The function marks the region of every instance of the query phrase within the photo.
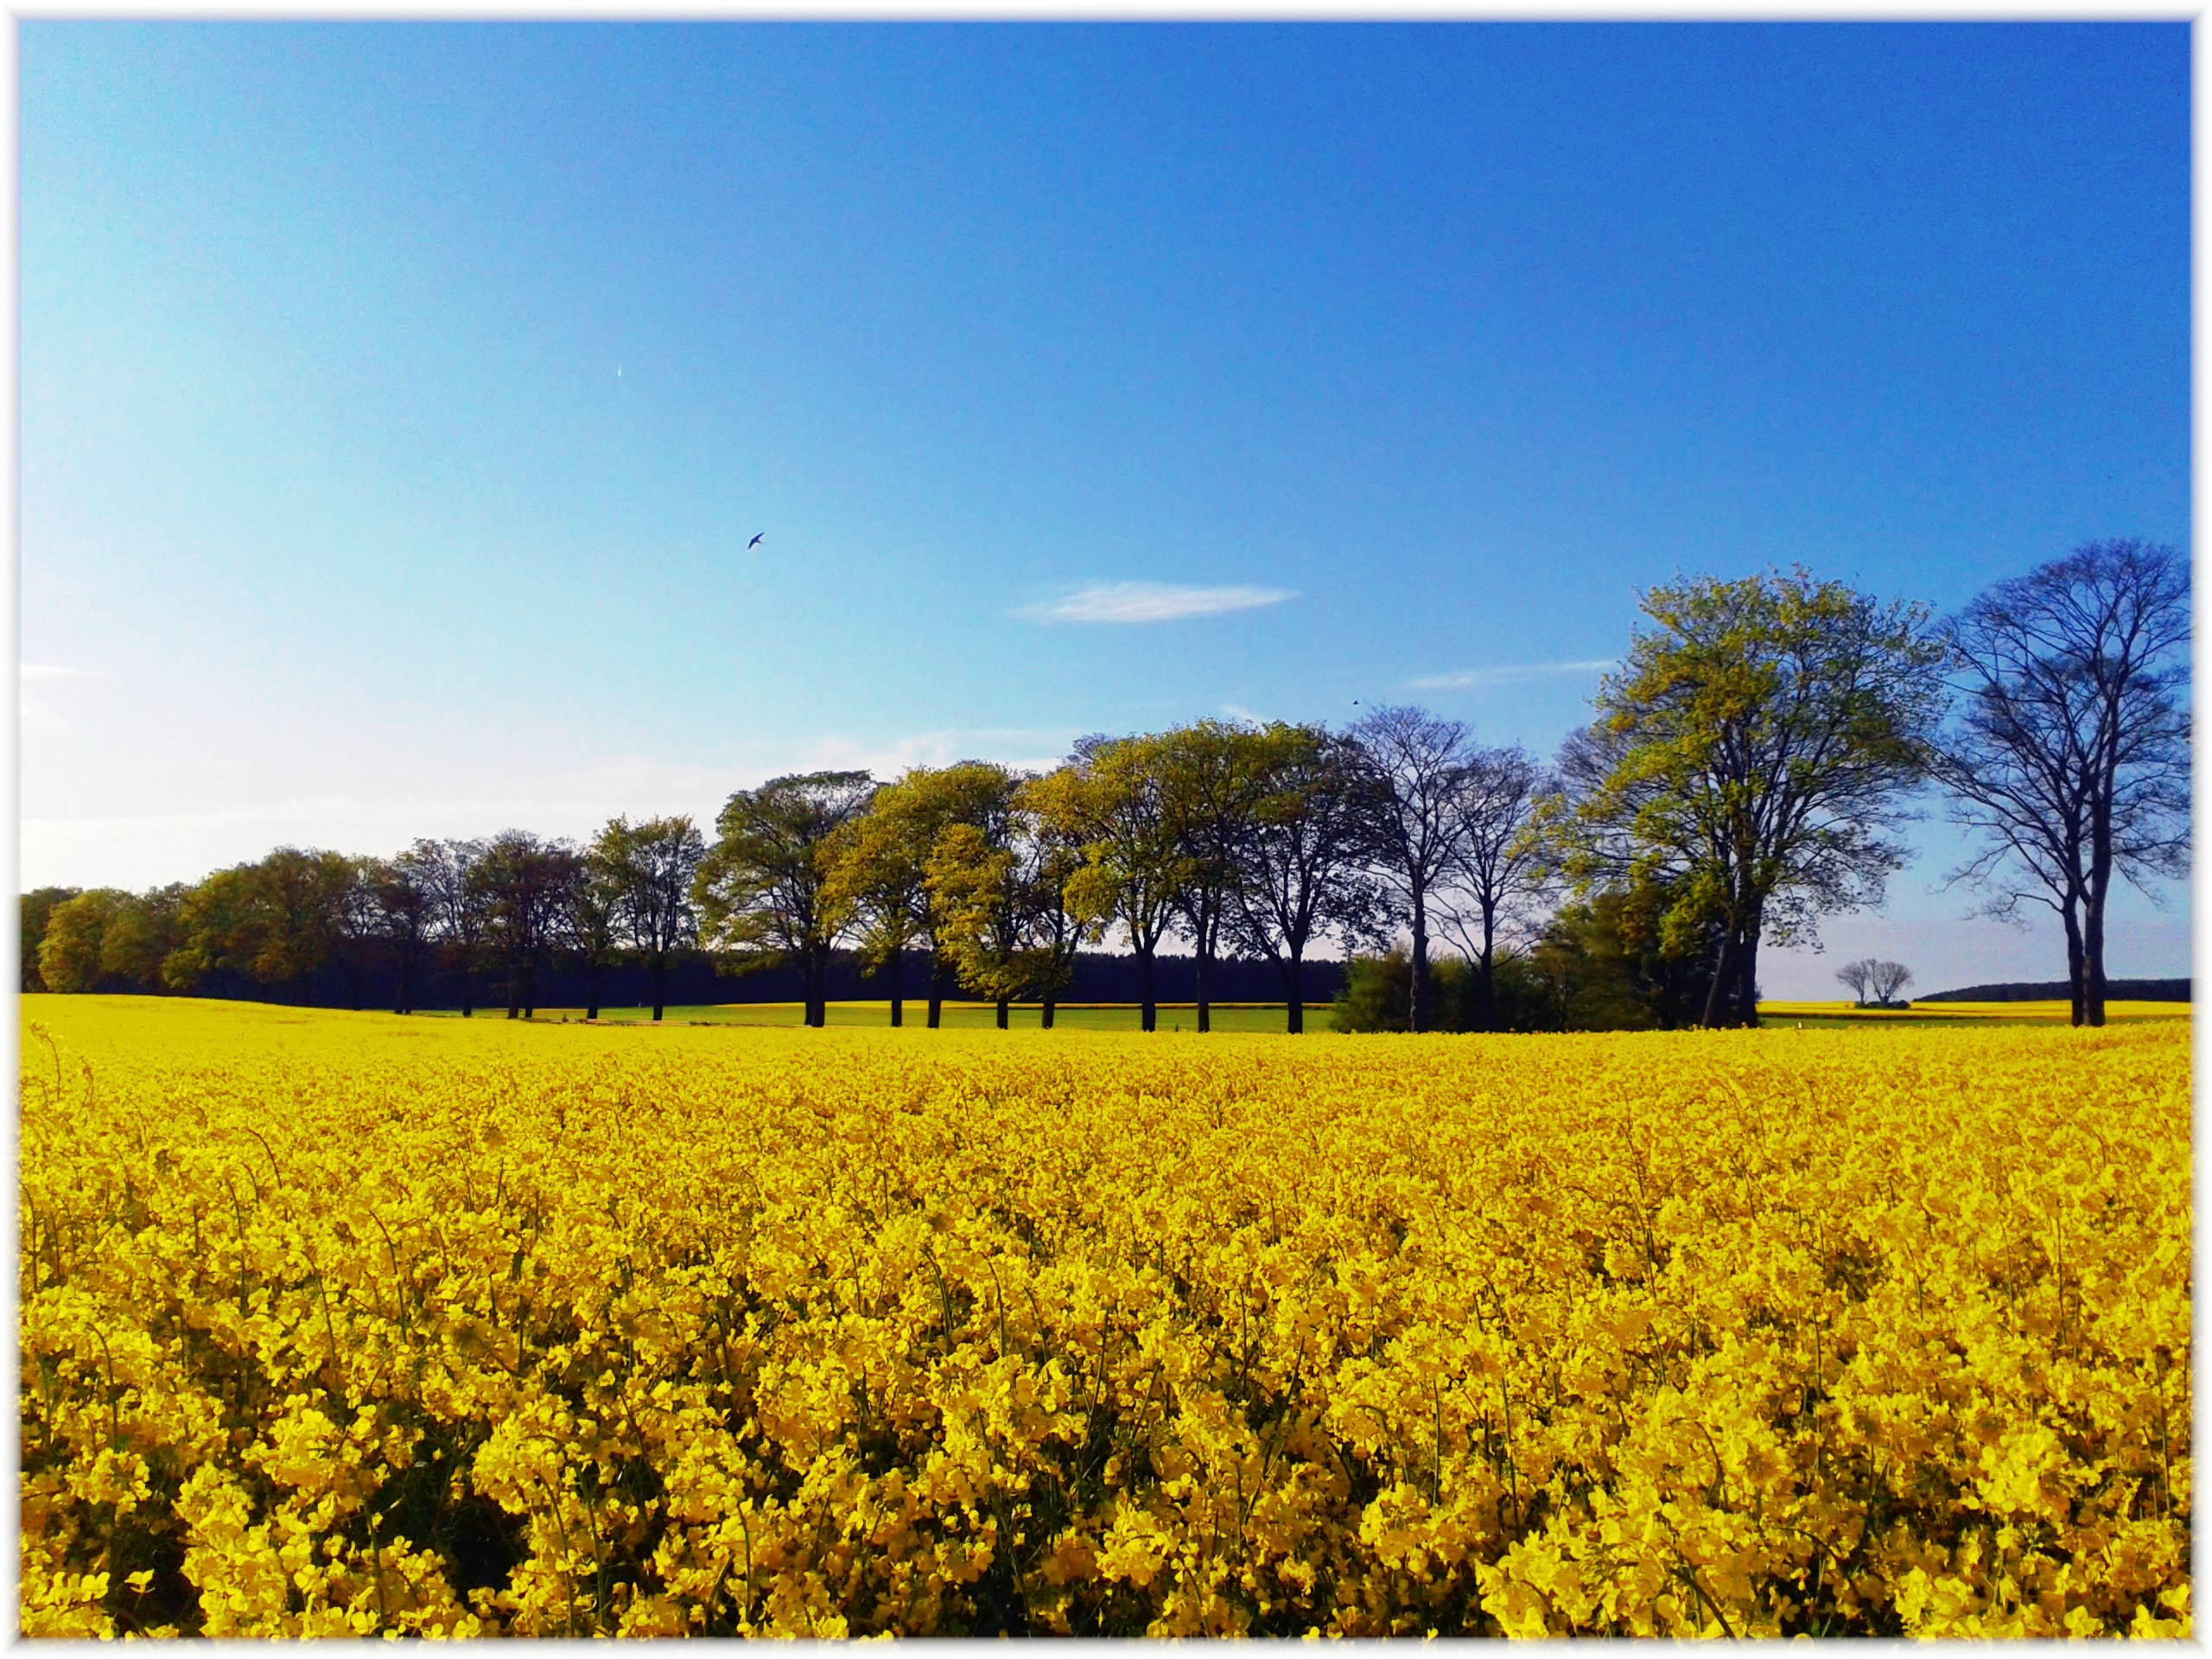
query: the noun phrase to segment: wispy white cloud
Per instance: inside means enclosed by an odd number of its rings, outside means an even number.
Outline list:
[[[97,677],[95,671],[60,665],[31,664],[26,663],[20,665],[21,680],[25,683],[80,677]]]
[[[1200,586],[1138,582],[1090,584],[1060,598],[1021,608],[1015,615],[1039,622],[1113,623],[1159,623],[1265,607],[1298,597],[1295,590],[1243,585]]]
[[[1617,664],[1613,658],[1546,664],[1490,667],[1418,677],[1406,683],[1408,689],[1433,690],[1476,688],[1518,683],[1558,676],[1595,673],[1613,669]]]
[[[1239,703],[1232,702],[1224,702],[1220,706],[1221,712],[1230,719],[1254,726],[1263,726],[1267,723],[1263,717],[1255,711]]]

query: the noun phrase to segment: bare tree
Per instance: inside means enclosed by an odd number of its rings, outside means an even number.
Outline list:
[[[462,1018],[472,1018],[477,973],[486,949],[490,914],[487,895],[473,874],[485,855],[485,842],[476,840],[437,840],[420,839],[402,857],[428,894],[436,944],[456,982]]]
[[[1961,708],[1942,743],[1935,773],[1951,796],[1953,820],[1983,835],[1987,844],[1952,875],[1986,893],[1987,912],[2009,919],[2031,903],[2049,906],[2064,925],[2074,1024],[2102,1025],[2106,1001],[2105,931],[2109,889],[2115,873],[2157,900],[2152,880],[2185,874],[2190,863],[2189,568],[2174,548],[2130,540],[2094,543],[1985,591],[1939,630]]]
[[[1892,961],[1875,960],[1867,963],[1874,1001],[1882,1005],[1892,1004],[1913,978],[1911,971],[1903,964]]]
[[[1535,905],[1548,889],[1544,857],[1532,828],[1537,801],[1555,787],[1525,752],[1516,747],[1471,750],[1453,800],[1459,827],[1459,857],[1435,906],[1440,927],[1474,966],[1481,1030],[1496,1029],[1496,951],[1502,937],[1529,919]]]
[[[1304,959],[1309,946],[1331,931],[1362,938],[1373,930],[1378,899],[1363,868],[1364,822],[1357,789],[1357,756],[1349,740],[1314,727],[1273,725],[1260,734],[1265,789],[1240,848],[1241,872],[1230,924],[1236,945],[1272,960],[1284,982],[1288,1033],[1303,1033]]]
[[[1471,756],[1465,727],[1413,707],[1382,707],[1352,725],[1350,734],[1358,747],[1370,867],[1411,931],[1409,1029],[1420,1033],[1430,1024],[1427,990],[1431,900],[1461,855],[1463,829],[1459,798],[1464,772]]]
[[[1836,971],[1835,978],[1853,992],[1854,1001],[1862,1007],[1868,1000],[1874,976],[1875,963],[1871,959],[1859,959],[1846,964]]]

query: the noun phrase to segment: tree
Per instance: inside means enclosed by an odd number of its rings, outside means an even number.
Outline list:
[[[101,941],[100,961],[103,976],[137,987],[157,989],[163,986],[162,969],[167,959],[182,944],[181,908],[189,887],[179,882],[125,897],[109,921]]]
[[[1940,747],[1935,773],[1950,798],[1953,820],[1986,837],[1986,846],[1952,875],[1987,894],[1986,910],[2010,919],[2030,902],[2050,907],[2064,926],[2074,1024],[2098,1026],[2106,1019],[2106,911],[2114,874],[2155,898],[2152,880],[2185,874],[2190,862],[2189,568],[2173,548],[2133,540],[2091,543],[2021,577],[1993,585],[1941,626],[1940,636],[1961,707]]]
[[[1459,801],[1462,775],[1470,758],[1468,734],[1464,725],[1411,707],[1383,707],[1371,712],[1351,728],[1359,756],[1369,865],[1410,932],[1409,1030],[1429,1030],[1427,991],[1431,899],[1460,859],[1463,823]]]
[[[1457,861],[1437,901],[1438,925],[1464,952],[1472,967],[1477,1029],[1497,1030],[1496,960],[1501,936],[1527,937],[1515,930],[1548,887],[1544,847],[1535,830],[1535,803],[1553,786],[1527,753],[1516,747],[1471,749],[1452,800],[1459,823]]]
[[[584,969],[587,991],[585,1018],[591,1021],[600,1019],[604,973],[620,961],[624,945],[622,922],[624,875],[608,836],[622,821],[619,818],[601,830],[592,844],[582,851],[565,917],[565,943]]]
[[[575,892],[582,875],[582,857],[563,840],[546,840],[525,830],[509,830],[491,839],[467,875],[483,897],[492,950],[507,968],[509,1019],[534,1017],[537,977],[554,944],[572,932]]]
[[[350,873],[334,909],[333,955],[346,982],[350,1007],[357,1011],[363,1006],[366,978],[373,957],[382,952],[384,917],[377,896],[378,861],[369,858],[346,859]]]
[[[1070,896],[1070,885],[1084,863],[1083,848],[1066,828],[1073,817],[1065,804],[1069,792],[1080,785],[1076,771],[1065,766],[1025,781],[1016,794],[1012,849],[1030,899],[1029,933],[1026,957],[1026,987],[1040,1002],[1040,1028],[1053,1029],[1058,995],[1072,982],[1075,958],[1081,944],[1091,936]]]
[[[1139,967],[1141,1029],[1156,1031],[1155,962],[1158,947],[1172,925],[1188,878],[1185,854],[1167,804],[1157,740],[1142,737],[1119,739],[1093,736],[1079,740],[1069,765],[1070,782],[1052,801],[1052,810],[1064,815],[1055,828],[1083,849],[1083,861],[1066,883],[1068,904],[1083,925],[1095,932],[1116,925],[1127,934]]]
[[[1262,785],[1236,849],[1240,868],[1230,916],[1230,935],[1238,947],[1271,960],[1283,981],[1288,1033],[1304,1030],[1304,964],[1309,945],[1331,931],[1363,939],[1373,932],[1378,899],[1363,868],[1363,829],[1357,754],[1347,740],[1314,727],[1275,723],[1257,734],[1257,766]]]
[[[1010,1001],[1027,989],[1026,953],[1035,895],[1014,847],[1016,801],[1024,777],[993,762],[965,761],[931,775],[922,786],[939,804],[932,815],[941,824],[925,866],[925,884],[931,912],[933,948],[948,957],[964,988],[995,1002],[997,1027],[1007,1029]]]
[[[621,937],[649,970],[655,1022],[664,1018],[666,969],[676,953],[696,944],[699,918],[692,899],[692,886],[706,851],[702,836],[688,815],[649,818],[632,827],[624,817],[610,822],[594,845],[594,855],[602,861]]]
[[[356,881],[355,862],[340,854],[281,846],[257,861],[213,872],[184,894],[177,912],[178,947],[162,961],[162,977],[173,989],[191,990],[217,971],[240,974],[277,995],[303,995],[341,937],[344,910]]]
[[[986,762],[962,761],[944,768],[915,767],[874,792],[865,810],[832,833],[828,844],[829,876],[823,897],[840,925],[856,932],[862,964],[875,971],[889,970],[892,1025],[903,1025],[904,954],[917,944],[924,949],[931,967],[926,1024],[938,1029],[951,953],[942,934],[942,912],[931,900],[927,870],[941,835],[955,823],[978,823],[995,810],[1007,786],[1004,769]]]
[[[79,889],[48,886],[22,894],[19,899],[21,966],[19,988],[22,993],[37,993],[49,988],[40,975],[39,953],[51,913],[56,906],[77,896]]]
[[[1757,959],[1759,943],[1815,939],[1822,915],[1879,902],[1886,877],[1903,863],[1903,849],[1885,834],[1912,817],[1904,799],[1924,775],[1941,704],[1940,648],[1929,639],[1922,607],[1879,604],[1840,583],[1815,581],[1802,567],[1790,574],[1681,582],[1643,595],[1640,608],[1654,626],[1635,635],[1623,670],[1603,681],[1592,731],[1562,752],[1562,772],[1579,795],[1571,823],[1552,825],[1580,834],[1565,862],[1582,891],[1605,879],[1668,892],[1662,944],[1675,955],[1707,928],[1718,928],[1722,944],[1700,1019],[1705,1026],[1757,1025]]]
[[[1662,887],[1610,886],[1562,906],[1547,921],[1526,961],[1528,974],[1541,1001],[1551,1005],[1551,1022],[1566,1030],[1675,1029],[1698,1022],[1720,954],[1720,930],[1712,923],[1688,932],[1665,926],[1674,899]]]
[[[1875,962],[1870,958],[1858,960],[1847,963],[1836,971],[1835,978],[1853,992],[1854,1002],[1863,1007],[1868,1000],[1874,980]]]
[[[847,925],[847,914],[824,898],[836,830],[864,811],[875,785],[864,770],[786,775],[732,795],[717,818],[718,839],[702,861],[693,883],[702,941],[728,953],[725,964],[738,973],[790,962],[799,967],[805,984],[805,1024],[817,1027],[826,1024],[827,970],[832,950]]]
[[[477,972],[485,952],[490,918],[489,895],[474,873],[486,854],[486,843],[478,840],[418,840],[403,858],[415,880],[428,895],[436,944],[455,981],[462,1018],[472,1017]]]
[[[1902,964],[1891,961],[1879,960],[1869,963],[1870,982],[1874,999],[1878,1003],[1886,1006],[1896,1002],[1899,995],[1910,982],[1913,976],[1910,970]]]
[[[106,931],[130,895],[118,889],[98,888],[74,894],[52,906],[42,932],[38,971],[44,986],[54,993],[73,994],[93,991],[104,982],[103,949]]]
[[[436,842],[421,842],[390,861],[377,861],[371,872],[371,888],[374,900],[378,934],[392,964],[395,1014],[411,1014],[422,971],[434,946],[436,925]]]
[[[1256,809],[1267,789],[1262,762],[1265,747],[1255,729],[1210,719],[1168,730],[1152,741],[1165,809],[1182,862],[1183,876],[1174,901],[1193,943],[1197,1030],[1210,1031],[1212,967],[1225,930],[1234,912],[1245,868],[1244,846],[1253,830]]]

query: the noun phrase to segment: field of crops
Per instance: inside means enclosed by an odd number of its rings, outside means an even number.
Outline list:
[[[1128,1633],[2188,1634],[2191,1502],[2190,1052],[2187,1023],[1502,1038],[605,1028],[423,1020],[133,999],[25,998],[21,1150],[22,1624],[29,1634]]]

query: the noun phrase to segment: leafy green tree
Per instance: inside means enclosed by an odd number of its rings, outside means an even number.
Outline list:
[[[926,1016],[928,1028],[939,1027],[947,974],[955,971],[954,955],[944,931],[944,912],[931,899],[929,867],[943,834],[957,823],[984,829],[1007,813],[1012,776],[994,763],[969,760],[942,768],[916,767],[874,791],[865,810],[833,831],[828,844],[824,901],[840,925],[855,933],[863,966],[889,974],[892,1025],[903,1025],[904,962],[906,951],[919,945],[931,965]]]
[[[392,968],[395,1014],[413,1013],[417,988],[435,943],[439,850],[435,842],[420,842],[390,861],[376,861],[370,874],[377,933]]]
[[[612,916],[623,942],[650,972],[655,1022],[664,1015],[666,969],[677,954],[697,943],[698,913],[692,897],[693,885],[706,850],[703,837],[690,817],[678,815],[646,819],[633,826],[624,817],[614,819],[601,833],[592,849],[599,875],[612,901]]]
[[[992,763],[970,761],[934,774],[934,782],[957,802],[956,810],[938,832],[924,870],[936,939],[964,988],[995,1002],[998,1028],[1007,1028],[1010,1001],[1027,989],[1026,955],[1035,898],[1014,845],[1021,775]]]
[[[587,987],[586,1020],[595,1020],[600,1017],[605,970],[620,963],[624,944],[621,925],[623,874],[608,843],[610,835],[623,821],[619,818],[607,825],[583,852],[565,918],[565,944],[585,970]]]
[[[101,941],[100,961],[103,976],[137,987],[159,990],[163,985],[162,969],[166,961],[182,944],[181,907],[189,888],[180,882],[125,897],[108,923]]]
[[[1376,930],[1381,901],[1363,865],[1364,818],[1359,791],[1358,758],[1346,740],[1314,727],[1275,723],[1254,734],[1261,788],[1236,850],[1240,869],[1230,915],[1230,936],[1237,947],[1271,960],[1284,982],[1288,1033],[1304,1032],[1304,963],[1310,946],[1332,931],[1354,941],[1369,938]]]
[[[1610,887],[1563,906],[1552,915],[1526,959],[1526,977],[1548,1008],[1547,1022],[1557,1028],[1584,1031],[1672,1029],[1698,1023],[1721,952],[1721,934],[1713,923],[1698,931],[1668,926],[1675,901],[1663,888]]]
[[[832,952],[851,914],[825,893],[836,849],[831,837],[865,810],[876,785],[864,770],[787,775],[731,796],[717,818],[718,838],[700,863],[693,887],[703,942],[723,953],[724,965],[738,973],[791,962],[800,969],[805,985],[805,1024],[817,1028],[826,1024],[827,970]]]
[[[103,950],[107,929],[130,896],[119,889],[97,888],[75,894],[54,905],[48,913],[40,946],[39,976],[48,990],[73,995],[96,990],[104,981]]]
[[[1087,738],[1077,742],[1066,785],[1049,797],[1057,831],[1081,848],[1083,861],[1066,883],[1067,902],[1083,925],[1095,931],[1118,925],[1128,938],[1139,968],[1141,1026],[1147,1033],[1157,1029],[1155,963],[1159,945],[1172,928],[1190,877],[1187,859],[1163,775],[1160,742],[1152,737]]]
[[[303,995],[314,976],[329,959],[342,931],[343,912],[356,881],[356,863],[341,854],[283,846],[257,861],[214,872],[190,889],[178,907],[179,946],[164,961],[161,976],[172,989],[190,990],[217,971],[238,972],[280,996]]]
[[[1564,863],[1585,893],[1603,882],[1669,893],[1661,942],[1675,956],[1710,927],[1722,943],[1700,1017],[1706,1026],[1757,1024],[1757,954],[1763,938],[1783,944],[1815,938],[1822,915],[1876,903],[1904,852],[1889,833],[1911,817],[1905,798],[1924,776],[1942,703],[1941,649],[1929,637],[1923,607],[1878,601],[1798,569],[1790,574],[1682,582],[1644,594],[1640,607],[1652,626],[1635,635],[1622,671],[1602,683],[1592,731],[1562,753],[1562,772],[1580,783],[1571,817],[1554,821],[1571,842]]]
[[[485,842],[472,839],[418,840],[402,857],[410,878],[427,894],[435,949],[454,979],[462,1017],[472,1018],[478,976],[487,950],[491,920],[490,894],[474,873],[487,851]]]
[[[1210,1031],[1212,969],[1217,952],[1233,918],[1248,867],[1247,854],[1261,804],[1269,792],[1267,764],[1271,747],[1258,730],[1210,719],[1169,729],[1152,740],[1163,803],[1181,859],[1183,875],[1174,902],[1193,944],[1197,1030]]]
[[[492,839],[468,874],[485,899],[488,937],[494,954],[505,967],[508,982],[508,1018],[534,1017],[537,981],[555,944],[571,931],[575,892],[582,877],[582,859],[574,848],[563,841],[543,839],[529,831],[509,829]]]
[[[22,894],[19,900],[21,963],[19,987],[23,993],[35,993],[49,989],[40,974],[39,952],[51,913],[56,906],[77,896],[80,889],[48,886]]]
[[[2190,562],[2173,548],[2133,541],[2097,542],[1986,591],[1941,626],[1947,668],[1960,695],[1958,717],[1940,744],[1935,773],[1950,797],[1954,821],[1981,835],[1982,849],[1953,875],[1985,893],[1992,913],[2012,918],[2026,905],[2048,906],[2064,927],[2074,1024],[2101,1026],[2106,1014],[2105,929],[2109,892],[2115,874],[2156,899],[2155,880],[2182,876],[2190,863]]]

